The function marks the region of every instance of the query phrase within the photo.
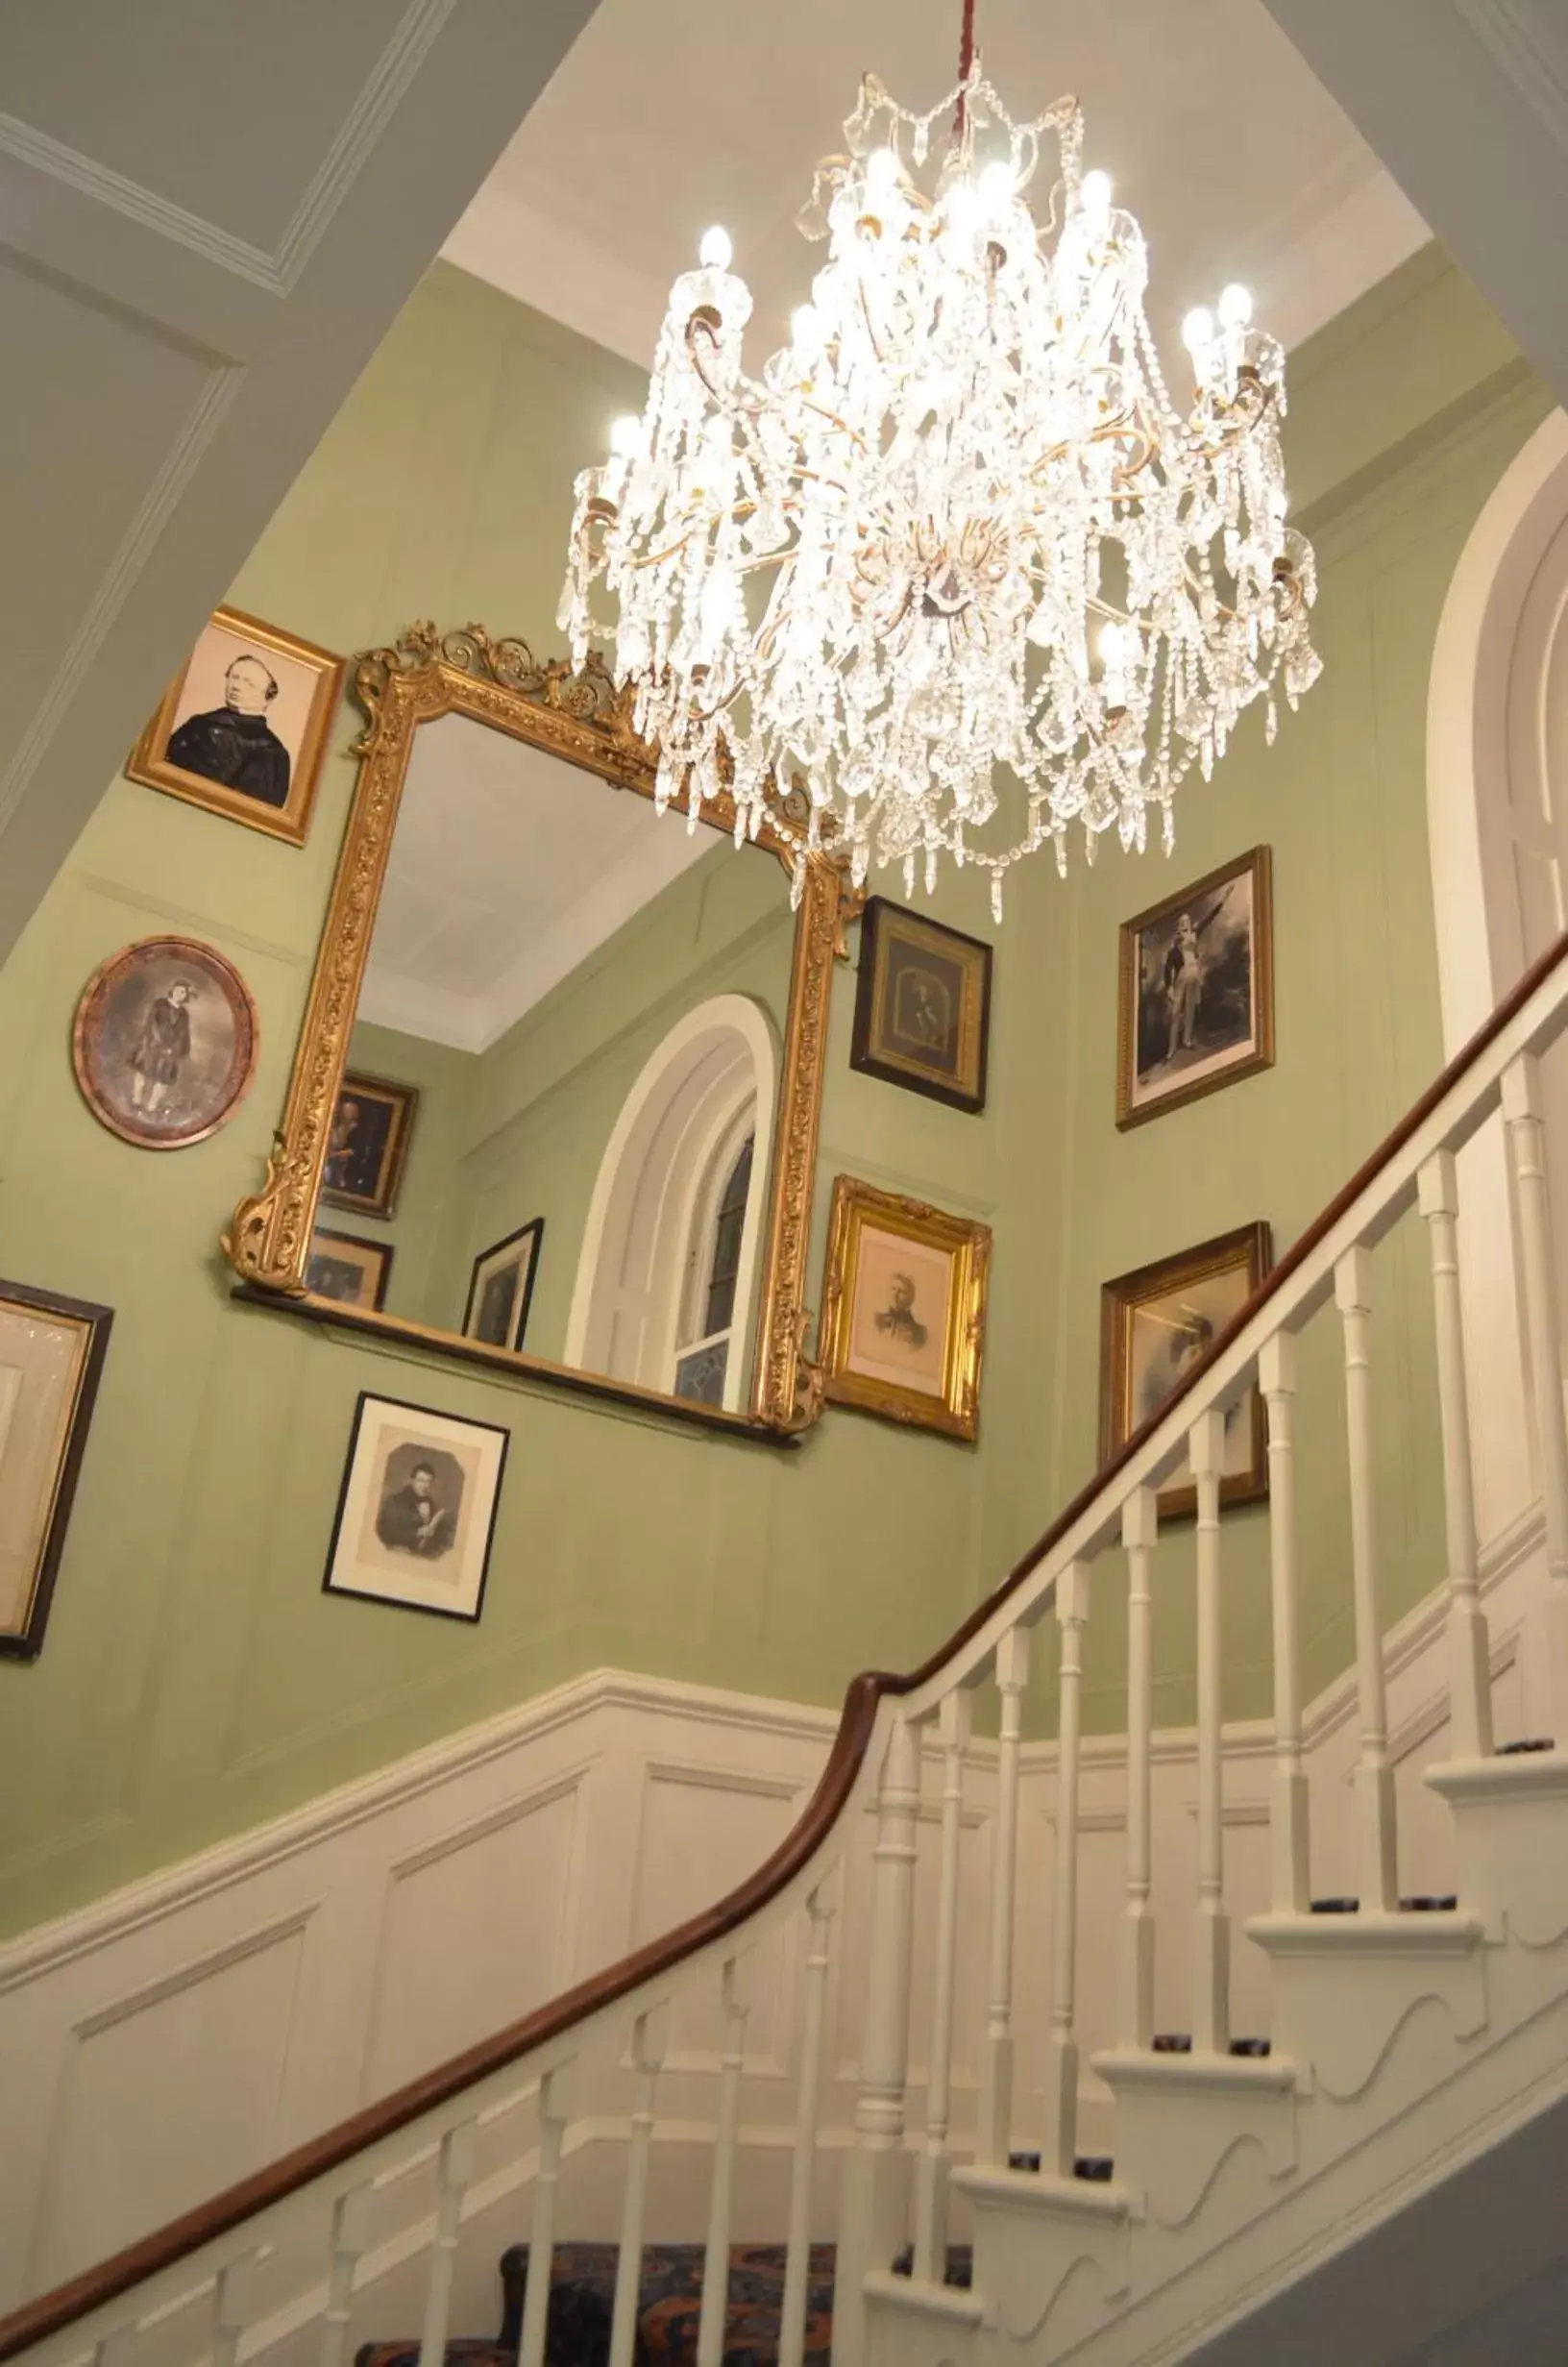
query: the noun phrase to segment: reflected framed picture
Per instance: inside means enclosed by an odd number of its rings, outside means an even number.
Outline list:
[[[986,1225],[881,1190],[858,1178],[840,1174],[835,1180],[830,1217],[821,1328],[824,1393],[828,1400],[971,1442],[976,1436],[992,1234]]]
[[[851,1067],[974,1114],[985,1103],[992,947],[920,917],[887,899],[870,898],[863,917],[851,1049]]]
[[[222,607],[211,617],[181,675],[173,681],[127,763],[128,777],[298,846],[306,841],[329,727],[341,693],[345,662],[334,654],[235,610]]]
[[[1271,850],[1259,846],[1121,925],[1118,994],[1117,1125],[1125,1129],[1274,1065]]]
[[[542,1240],[545,1220],[539,1216],[475,1257],[462,1328],[465,1337],[518,1352],[522,1349]]]
[[[506,1429],[361,1392],[358,1398],[323,1585],[324,1590],[476,1622],[480,1615],[499,1496],[510,1436]]]
[[[336,1097],[320,1195],[321,1203],[385,1220],[394,1213],[418,1103],[417,1088],[365,1075],[346,1074]]]
[[[1102,1335],[1100,1458],[1103,1464],[1162,1409],[1175,1389],[1257,1289],[1272,1265],[1271,1228],[1260,1220],[1111,1280],[1102,1287]],[[1260,1500],[1268,1494],[1265,1413],[1259,1391],[1251,1384],[1226,1411],[1220,1499],[1222,1506]],[[1159,1493],[1161,1519],[1188,1516],[1195,1511],[1195,1490],[1187,1466]]]
[[[72,1054],[77,1083],[90,1110],[106,1128],[140,1148],[182,1148],[210,1135],[232,1116],[251,1085],[259,1046],[255,1003],[239,972],[213,948],[195,940],[170,936],[145,939],[124,949],[100,966],[82,994],[73,1023]]]
[[[390,1244],[317,1226],[313,1229],[306,1274],[306,1287],[315,1296],[369,1311],[380,1311],[384,1303],[394,1254]]]
[[[0,1282],[0,1657],[34,1660],[41,1649],[75,1490],[112,1321],[111,1309],[10,1282]]]

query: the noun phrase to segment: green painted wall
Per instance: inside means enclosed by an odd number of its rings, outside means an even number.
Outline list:
[[[0,1667],[0,1930],[24,1927],[600,1662],[826,1701],[856,1667],[922,1655],[998,1575],[1092,1464],[1100,1278],[1256,1214],[1270,1217],[1283,1248],[1437,1065],[1438,1032],[1423,818],[1425,675],[1444,585],[1471,520],[1545,405],[1489,317],[1452,273],[1426,258],[1296,358],[1290,446],[1304,522],[1319,538],[1326,678],[1269,755],[1249,728],[1211,789],[1187,793],[1175,871],[1106,857],[1064,887],[1044,865],[1017,882],[999,947],[990,1108],[973,1120],[847,1071],[850,978],[834,1009],[814,1271],[831,1173],[846,1168],[993,1221],[998,1241],[979,1451],[841,1414],[795,1453],[712,1439],[233,1306],[214,1234],[236,1196],[254,1186],[282,1095],[353,770],[340,727],[310,845],[303,853],[118,780],[0,978],[0,1260],[7,1274],[112,1302],[116,1326],[43,1659]],[[522,631],[549,650],[573,470],[640,392],[634,371],[448,267],[437,267],[404,313],[233,587],[238,604],[344,652],[387,639],[416,615]],[[1115,923],[1165,888],[1262,838],[1275,847],[1280,1067],[1126,1137],[1112,1125]],[[510,1424],[514,1436],[483,1621],[476,1631],[320,1594],[319,1583],[355,1394],[363,1387]],[[73,1001],[98,960],[136,935],[177,927],[210,937],[241,964],[261,1009],[261,1064],[251,1098],[223,1134],[179,1155],[141,1154],[100,1130],[76,1098],[66,1052]],[[1414,1442],[1386,1448],[1384,1516],[1392,1615],[1439,1574],[1418,1278],[1396,1258],[1386,1288],[1384,1389],[1413,1406]],[[1347,1656],[1342,1507],[1334,1492],[1308,1504],[1310,1676],[1319,1683]],[[1263,1707],[1260,1523],[1226,1524],[1234,1712]],[[1190,1704],[1190,1576],[1182,1541],[1161,1563],[1161,1714],[1179,1718]],[[1108,1583],[1090,1656],[1096,1715],[1115,1722],[1116,1586]],[[1339,1419],[1332,1377],[1309,1364],[1307,1420],[1327,1442]],[[959,927],[990,930],[967,878],[938,903]],[[436,1275],[438,1218],[420,1247],[412,1199],[398,1248]]]

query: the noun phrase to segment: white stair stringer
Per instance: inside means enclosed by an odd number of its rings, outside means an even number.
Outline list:
[[[974,2212],[973,2293],[937,2296],[901,2279],[876,2277],[868,2283],[868,2367],[1176,2367],[1312,2273],[1319,2297],[1333,2264],[1538,2115],[1568,2098],[1568,1754],[1554,1752],[1525,1760],[1457,1763],[1430,1774],[1457,1812],[1463,1881],[1458,1912],[1254,1918],[1248,1934],[1271,1958],[1276,2055],[1259,2061],[1114,2051],[1094,2062],[1115,2095],[1115,2184],[1102,2185],[976,2168],[953,2174]],[[1389,2367],[1387,2329],[1364,2334],[1335,2313],[1333,2367]],[[1425,2332],[1411,2296],[1410,2344]]]

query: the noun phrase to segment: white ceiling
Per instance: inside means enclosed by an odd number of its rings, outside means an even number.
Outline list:
[[[468,718],[448,715],[419,729],[402,799],[359,1008],[361,1018],[475,1053],[483,1050],[667,885],[718,843],[706,826],[692,836],[676,815],[659,818],[647,801]]]
[[[843,146],[841,126],[868,66],[908,106],[933,105],[955,80],[959,0],[602,0],[447,244],[449,258],[627,358],[648,364],[674,272],[692,265],[702,228],[723,221],[756,302],[752,366],[778,341],[818,263],[794,226],[818,156]],[[1253,285],[1263,324],[1293,345],[1423,243],[1424,225],[1258,0],[979,0],[978,36],[987,69],[1014,115],[1035,114],[1068,88],[1088,111],[1088,160],[1108,169],[1151,243],[1151,318],[1166,341],[1187,308],[1238,277]]]

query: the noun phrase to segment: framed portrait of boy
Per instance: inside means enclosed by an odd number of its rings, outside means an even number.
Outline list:
[[[836,1177],[830,1217],[821,1324],[821,1358],[826,1400],[971,1442],[976,1436],[992,1234],[984,1224],[882,1190],[852,1176]]]
[[[1116,1122],[1123,1130],[1269,1067],[1274,1063],[1273,942],[1270,849],[1258,846],[1121,925],[1119,951]]]
[[[300,847],[308,833],[331,720],[341,693],[345,661],[325,650],[227,606],[215,612],[137,743],[125,768],[130,778]]]
[[[324,1590],[474,1622],[479,1619],[509,1436],[507,1429],[362,1392],[358,1397],[323,1585]]]
[[[306,1287],[313,1295],[370,1312],[380,1312],[384,1304],[394,1255],[392,1244],[319,1226],[313,1229],[306,1272]]]
[[[73,1020],[72,1055],[75,1077],[86,1103],[103,1126],[139,1148],[174,1150],[205,1140],[232,1117],[251,1086],[258,1052],[258,1024],[255,1002],[241,974],[217,949],[187,937],[146,938],[123,949],[100,965],[83,992]]]
[[[37,1659],[42,1643],[112,1319],[111,1309],[11,1282],[0,1282],[0,1657]]]
[[[478,1254],[474,1260],[462,1329],[465,1336],[491,1345],[520,1351],[523,1345],[544,1228],[544,1217],[537,1217]]]
[[[350,1073],[344,1076],[334,1106],[320,1195],[321,1204],[388,1220],[394,1213],[418,1103],[418,1089],[386,1079]]]
[[[1115,1278],[1102,1286],[1100,1460],[1104,1464],[1163,1409],[1178,1386],[1259,1287],[1272,1263],[1270,1227],[1260,1220]],[[1260,1500],[1268,1493],[1265,1413],[1259,1389],[1250,1384],[1226,1410],[1220,1497],[1222,1507]],[[1182,1468],[1161,1491],[1158,1509],[1163,1519],[1190,1516],[1196,1507],[1195,1488],[1185,1459]]]
[[[985,1106],[992,947],[930,921],[887,899],[870,898],[863,918],[851,1048],[851,1067],[973,1114]]]

